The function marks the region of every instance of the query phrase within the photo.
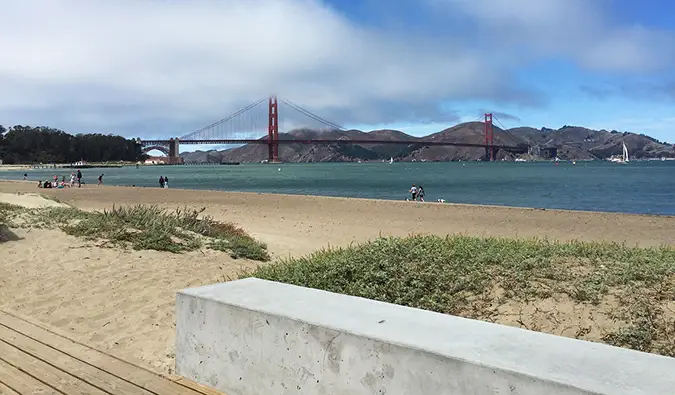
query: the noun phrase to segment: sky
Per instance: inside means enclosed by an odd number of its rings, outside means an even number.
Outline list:
[[[128,137],[161,138],[185,135],[273,93],[344,127],[367,130],[393,127],[417,136],[435,132],[460,122],[480,120],[485,112],[495,113],[497,126],[559,127],[573,125],[646,134],[675,143],[675,2],[664,0],[155,0],[0,0],[3,19],[0,31],[0,125],[46,125],[74,133],[114,133]],[[284,109],[280,114],[282,130],[307,124]],[[260,116],[267,110],[263,103]]]

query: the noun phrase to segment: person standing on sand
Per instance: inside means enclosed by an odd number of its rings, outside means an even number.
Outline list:
[[[78,168],[77,172],[76,177],[78,185],[78,188],[82,187],[81,186],[82,174],[80,170]]]
[[[168,188],[169,186],[169,182],[168,177],[164,177],[164,188]]]
[[[160,188],[164,188],[165,180],[163,176],[160,176],[159,180]]]
[[[98,177],[98,181],[97,185],[99,185],[103,184],[103,181],[102,181],[104,174],[102,174]]]
[[[424,190],[421,184],[418,188],[418,195],[419,201],[424,202],[425,191]]]
[[[24,180],[27,180],[28,178],[28,177],[27,173],[24,173]]]
[[[411,200],[414,201],[416,200],[418,190],[415,184],[412,184],[412,186],[410,190],[409,191],[411,194]]]
[[[75,174],[72,172],[71,171],[70,178],[70,186],[73,187],[75,182]]]

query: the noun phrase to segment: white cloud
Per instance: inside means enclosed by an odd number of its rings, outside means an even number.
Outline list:
[[[144,1],[24,0],[20,1],[0,1],[4,22],[0,27],[0,51],[5,55],[0,63],[0,79],[6,87],[0,102],[0,109],[11,110],[31,108],[44,111],[65,105],[71,119],[78,121],[100,117],[89,112],[126,102],[137,117],[177,119],[184,121],[213,118],[244,103],[275,92],[318,109],[368,106],[383,100],[426,102],[446,96],[469,96],[482,89],[473,83],[482,75],[488,75],[482,90],[498,74],[487,69],[476,55],[460,49],[451,57],[429,48],[389,39],[376,31],[357,27],[316,1],[301,0],[183,1]]]
[[[646,72],[666,70],[675,65],[675,33],[645,28],[639,25],[624,26],[612,24],[612,1],[563,0],[428,0],[432,5],[448,11],[454,11],[455,15],[468,16],[474,20],[494,51],[515,52],[525,57],[556,56],[576,63],[585,68],[602,71],[621,72]]]
[[[89,131],[93,128],[124,133],[129,136],[146,135],[159,136],[178,135],[226,115],[252,101],[275,92],[337,122],[375,123],[401,121],[453,119],[454,114],[444,114],[432,105],[439,100],[484,99],[536,105],[541,99],[536,91],[519,87],[512,74],[517,67],[537,56],[564,54],[589,67],[632,69],[668,61],[668,49],[661,48],[660,59],[645,41],[668,38],[643,29],[614,29],[608,26],[597,9],[580,0],[428,0],[442,3],[449,19],[473,17],[478,29],[438,39],[402,32],[396,33],[358,25],[316,0],[99,0],[0,0],[4,23],[0,24],[0,87],[0,123],[32,122]],[[489,38],[497,45],[479,39]]]

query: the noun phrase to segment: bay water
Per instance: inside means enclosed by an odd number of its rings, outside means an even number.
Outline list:
[[[158,187],[159,176],[168,176],[171,188],[200,189],[255,192],[402,200],[408,198],[411,184],[422,185],[426,192],[426,201],[442,199],[449,203],[483,204],[526,207],[670,215],[675,215],[675,162],[648,161],[619,164],[599,162],[513,162],[375,163],[258,164],[195,166],[149,166],[95,169],[82,169],[87,188],[95,187],[98,175],[104,173],[104,184],[145,187]],[[27,171],[30,180],[51,179],[54,174],[68,178],[72,169],[32,169]],[[0,171],[0,179],[23,179],[23,171]]]

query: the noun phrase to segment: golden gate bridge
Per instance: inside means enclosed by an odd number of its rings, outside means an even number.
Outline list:
[[[452,146],[481,148],[485,150],[484,160],[493,161],[498,151],[502,150],[516,154],[527,153],[530,147],[526,145],[502,145],[494,143],[493,114],[489,113],[484,114],[484,141],[472,143],[425,138],[416,138],[397,140],[370,138],[367,134],[356,135],[352,138],[343,135],[339,138],[331,138],[331,131],[346,131],[344,127],[319,116],[288,100],[278,100],[276,95],[259,100],[220,120],[180,137],[165,139],[136,139],[144,154],[155,149],[168,156],[170,163],[181,163],[179,149],[180,145],[230,145],[263,144],[268,146],[268,162],[273,163],[279,162],[279,144],[346,144],[373,145],[387,144],[425,146]],[[301,129],[297,126],[303,125],[305,129],[318,129],[329,133],[320,133],[326,138],[308,138],[279,134],[280,104],[291,114],[296,115],[295,129]],[[310,126],[297,121],[298,117],[310,122]]]

